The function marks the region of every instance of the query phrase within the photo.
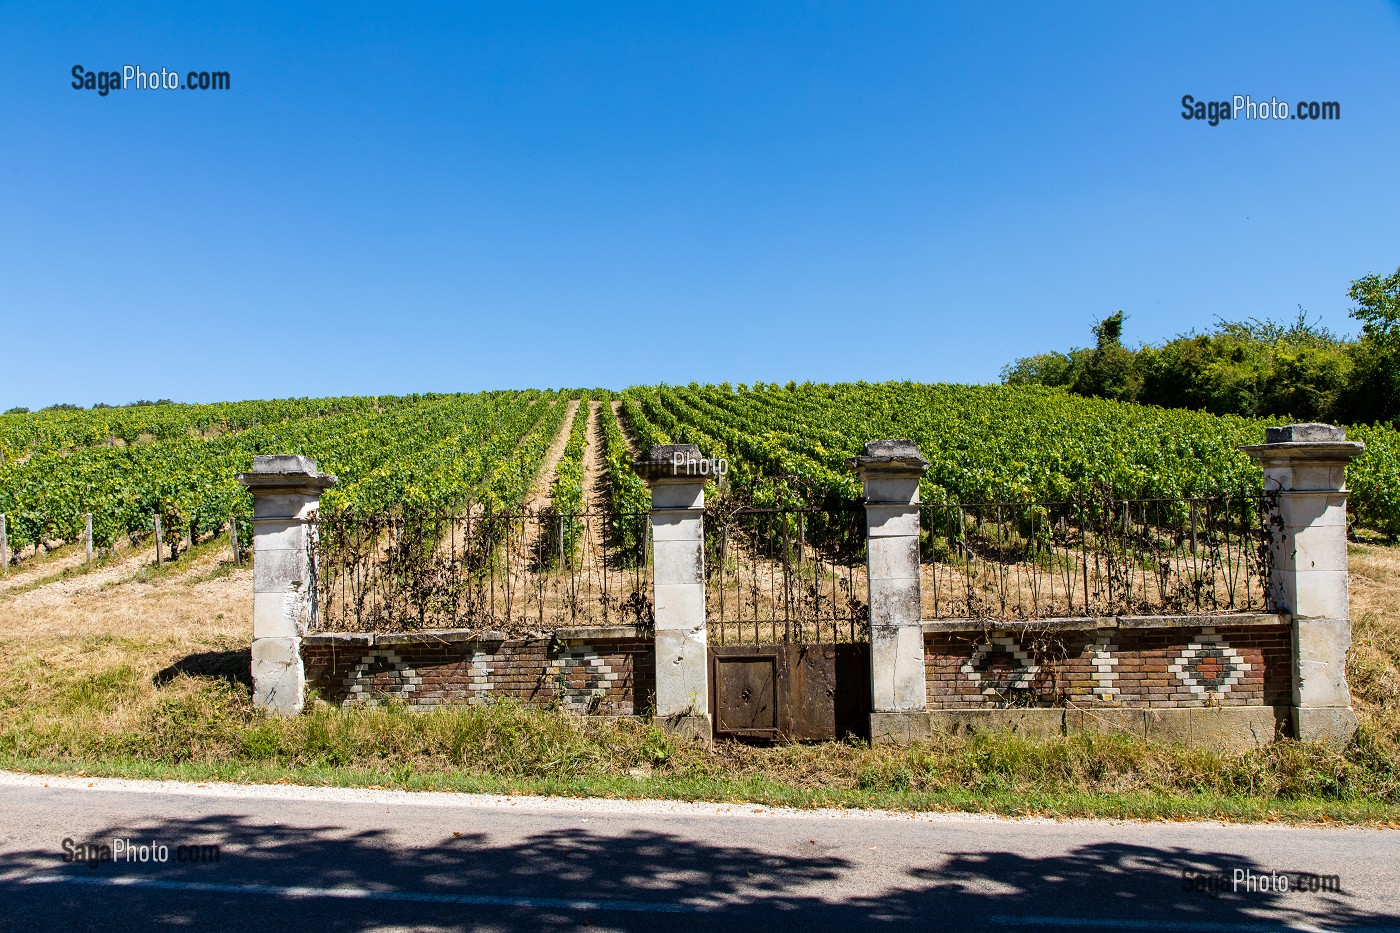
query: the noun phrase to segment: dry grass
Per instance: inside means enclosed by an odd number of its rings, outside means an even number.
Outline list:
[[[86,552],[82,544],[64,544],[51,549],[44,549],[34,553],[26,547],[19,556],[19,562],[10,565],[0,576],[0,594],[31,588],[52,578],[86,570]],[[99,555],[97,562],[102,566],[131,555],[129,547],[110,555]]]
[[[1360,717],[1392,743],[1400,743],[1400,546],[1354,545],[1349,548],[1350,598],[1353,621],[1353,646],[1348,665],[1348,676],[1356,708]]]
[[[65,641],[80,635],[106,635],[143,640],[179,636],[197,645],[221,636],[235,636],[244,643],[251,636],[252,574],[247,565],[236,569],[226,563],[226,550],[217,544],[196,549],[193,555],[160,572],[150,566],[150,553],[134,553],[89,573],[69,577],[17,593],[0,593],[0,637],[4,642],[56,640]]]

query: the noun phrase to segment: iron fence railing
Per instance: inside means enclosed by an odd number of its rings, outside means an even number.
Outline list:
[[[1057,502],[968,504],[926,504],[921,507],[922,602],[924,619],[1023,619],[1124,614],[1195,614],[1268,609],[1269,539],[1269,495],[1257,491],[1188,498],[1119,499],[1110,493]]]
[[[710,643],[720,645],[852,642],[868,639],[868,615],[865,556],[865,520],[863,508],[733,508],[721,503],[706,509],[705,526],[707,626]]]
[[[560,627],[652,624],[649,514],[508,512],[468,509],[454,514],[322,514],[312,519],[317,628],[330,631],[394,631],[441,628],[464,628],[515,635],[540,634]]]
[[[1190,498],[1121,499],[1109,493],[1054,502],[965,504],[927,503],[919,506],[922,619],[1008,620],[1107,615],[1211,614],[1269,609],[1270,495],[1243,492]],[[519,635],[565,627],[653,623],[650,515],[593,512],[573,515],[469,510],[452,515],[321,515],[313,519],[316,625],[327,631],[370,631],[463,628]],[[706,508],[704,527],[707,627],[711,645],[854,642],[869,639],[865,513],[861,506],[762,508],[720,500]]]

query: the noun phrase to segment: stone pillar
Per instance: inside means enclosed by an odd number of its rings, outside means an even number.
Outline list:
[[[871,741],[907,741],[929,735],[920,588],[920,514],[919,481],[930,465],[912,441],[890,440],[866,443],[863,455],[850,462],[863,482],[868,534],[868,562],[872,690]]]
[[[712,738],[709,701],[703,526],[705,481],[713,476],[697,445],[653,445],[647,458],[636,463],[636,470],[649,484],[652,500],[651,510],[656,654],[656,720],[670,733],[708,741]]]
[[[255,456],[253,472],[237,474],[237,482],[249,488],[254,497],[253,544],[254,601],[252,655],[253,700],[256,706],[281,715],[295,714],[303,708],[305,679],[301,653],[302,638],[313,621],[315,593],[311,567],[314,551],[314,528],[307,521],[319,506],[321,492],[336,483],[336,476],[320,473],[314,460],[296,455]]]
[[[1293,649],[1293,725],[1297,738],[1314,741],[1346,741],[1357,729],[1344,671],[1351,638],[1348,591],[1345,466],[1365,449],[1360,442],[1347,442],[1344,428],[1321,424],[1299,424],[1266,428],[1266,443],[1242,448],[1263,467],[1266,491],[1278,496],[1269,524],[1272,564],[1269,591],[1274,608],[1291,616]]]

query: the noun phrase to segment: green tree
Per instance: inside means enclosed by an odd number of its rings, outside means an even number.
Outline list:
[[[1396,272],[1384,279],[1374,273],[1352,282],[1348,295],[1358,305],[1350,311],[1351,316],[1362,323],[1364,336],[1375,341],[1383,347],[1393,352],[1400,349],[1400,267]]]
[[[1020,359],[1004,367],[1001,372],[1002,383],[1012,385],[1042,385],[1068,388],[1074,384],[1083,368],[1085,359],[1091,351],[1077,349],[1067,353],[1054,351]]]
[[[1347,294],[1357,304],[1350,312],[1351,316],[1362,323],[1362,338],[1353,349],[1355,374],[1343,401],[1343,408],[1353,421],[1400,421],[1400,267],[1387,278],[1372,273],[1353,282]]]
[[[1138,399],[1142,386],[1142,380],[1135,367],[1135,353],[1122,345],[1124,315],[1121,310],[1099,322],[1092,328],[1096,338],[1096,347],[1088,356],[1071,389],[1078,394],[1130,401]]]

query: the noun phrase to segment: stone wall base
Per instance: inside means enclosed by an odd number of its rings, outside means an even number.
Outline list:
[[[1352,709],[1337,707],[1310,708],[1300,707],[1292,710],[1295,735],[1301,740],[1343,744],[1351,739],[1358,727],[1358,721]]]
[[[1125,734],[1149,741],[1207,747],[1230,752],[1245,751],[1263,746],[1285,732],[1291,710],[1287,707],[1259,706],[1236,706],[1208,708],[1121,708],[1086,710],[1063,708],[950,709],[913,712],[879,712],[871,714],[871,739],[873,743],[903,744],[930,738],[935,734],[968,735],[986,731],[1006,731],[1029,737],[1044,738],[1078,733]]]
[[[697,741],[706,744],[713,744],[713,726],[709,714],[679,714],[665,717],[654,717],[653,723],[670,736],[687,741]]]
[[[924,711],[911,712],[871,712],[870,717],[870,735],[872,744],[905,744],[930,738],[933,732],[934,714]]]
[[[253,639],[251,650],[251,673],[253,684],[253,698],[255,706],[278,716],[295,715],[303,710],[306,682],[304,668],[300,657],[301,639],[293,637],[267,637]]]

